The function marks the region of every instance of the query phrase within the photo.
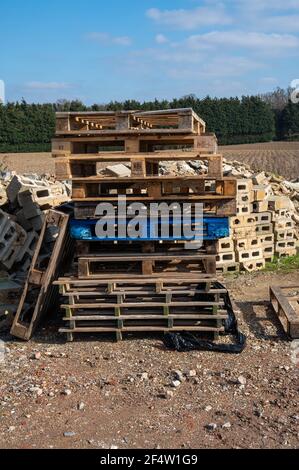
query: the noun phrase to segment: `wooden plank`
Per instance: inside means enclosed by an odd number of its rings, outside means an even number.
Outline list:
[[[220,315],[214,315],[198,314],[194,315],[190,314],[182,315],[170,314],[169,317],[174,319],[189,320],[216,320],[214,321],[222,320],[226,320],[228,317],[227,313]],[[87,316],[73,315],[71,319],[75,321],[104,321],[115,320],[115,317],[111,315],[95,315]],[[137,315],[122,315],[118,318],[122,320],[164,320],[166,316],[162,315],[149,315],[145,314]],[[64,317],[62,321],[70,321],[69,317]]]
[[[213,332],[217,331],[224,332],[225,328],[221,327],[220,331],[217,327],[195,326],[174,326],[173,328],[163,327],[152,327],[146,326],[134,327],[123,327],[122,332],[158,332],[181,331],[188,331],[209,332]],[[114,332],[119,331],[115,328],[107,327],[83,327],[79,328],[77,327],[72,329],[64,328],[60,328],[58,332],[65,333],[101,333]]]
[[[117,308],[115,307],[124,308],[136,308],[159,307],[164,307],[166,302],[144,302],[140,301],[136,303],[132,302],[116,303],[110,303],[106,302],[102,303],[79,303],[64,305],[60,306],[63,308],[72,309],[95,309],[102,308],[100,309],[109,308]],[[197,307],[201,306],[203,307],[224,306],[224,303],[221,301],[216,302],[214,301],[195,301],[193,300],[189,302],[185,300],[181,302],[175,301],[170,302],[166,305],[169,307],[178,307],[182,306],[186,307]]]

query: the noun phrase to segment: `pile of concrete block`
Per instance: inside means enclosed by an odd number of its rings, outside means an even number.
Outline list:
[[[243,270],[250,272],[264,269],[267,262],[272,262],[275,257],[296,256],[298,244],[298,232],[294,218],[296,212],[295,207],[290,198],[286,196],[275,195],[271,184],[263,172],[251,178],[238,179],[237,185],[238,189],[237,200],[237,216],[230,218],[230,225],[231,233],[230,238],[219,240],[218,245],[217,270],[225,273]]]
[[[45,214],[48,209],[69,201],[69,189],[66,184],[54,181],[50,178],[42,178],[35,175],[19,175],[9,174],[2,176],[0,183],[0,263],[1,269],[11,273],[26,274],[29,268],[36,244],[45,219]]]

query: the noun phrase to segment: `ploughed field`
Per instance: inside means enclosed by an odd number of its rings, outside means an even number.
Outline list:
[[[268,171],[285,177],[288,179],[292,179],[299,178],[299,141],[297,142],[277,142],[224,146],[219,148],[220,152],[222,152],[227,160],[232,161],[236,160],[247,164],[252,167],[255,171]]]

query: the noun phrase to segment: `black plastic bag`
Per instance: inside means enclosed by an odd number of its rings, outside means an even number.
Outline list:
[[[225,323],[225,333],[228,335],[233,335],[236,341],[235,344],[218,344],[211,341],[201,339],[188,332],[176,333],[167,333],[164,337],[164,343],[167,348],[182,352],[197,350],[201,350],[217,352],[239,354],[246,348],[246,336],[239,331],[237,322],[228,292],[224,296],[225,305],[228,312],[228,318]],[[218,283],[215,285],[219,288],[225,288],[222,284]]]

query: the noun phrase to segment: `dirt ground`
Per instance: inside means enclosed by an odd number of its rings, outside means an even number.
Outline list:
[[[66,343],[57,332],[57,319],[54,311],[51,323],[44,324],[33,340],[28,343],[13,340],[9,335],[0,337],[6,341],[7,350],[4,363],[0,364],[0,448],[121,448],[297,448],[299,443],[299,417],[298,402],[299,368],[292,363],[290,344],[268,302],[268,285],[299,285],[299,271],[288,274],[259,273],[226,278],[226,282],[237,305],[237,314],[241,329],[248,336],[246,349],[241,355],[228,355],[210,352],[178,353],[165,349],[160,336],[142,337],[129,337],[121,343],[114,342],[112,337],[100,337],[76,338],[75,343]],[[172,373],[176,369],[187,375],[178,388],[171,387]]]
[[[226,159],[231,161],[236,160],[243,162],[250,165],[257,171],[263,170],[272,171],[277,174],[283,175],[287,178],[292,179],[299,176],[299,141],[297,142],[274,142],[258,144],[252,144],[229,146],[220,147],[219,151],[223,153]],[[0,164],[19,173],[33,173],[41,174],[46,173],[55,174],[54,163],[50,153],[34,153],[30,154],[0,154]]]

